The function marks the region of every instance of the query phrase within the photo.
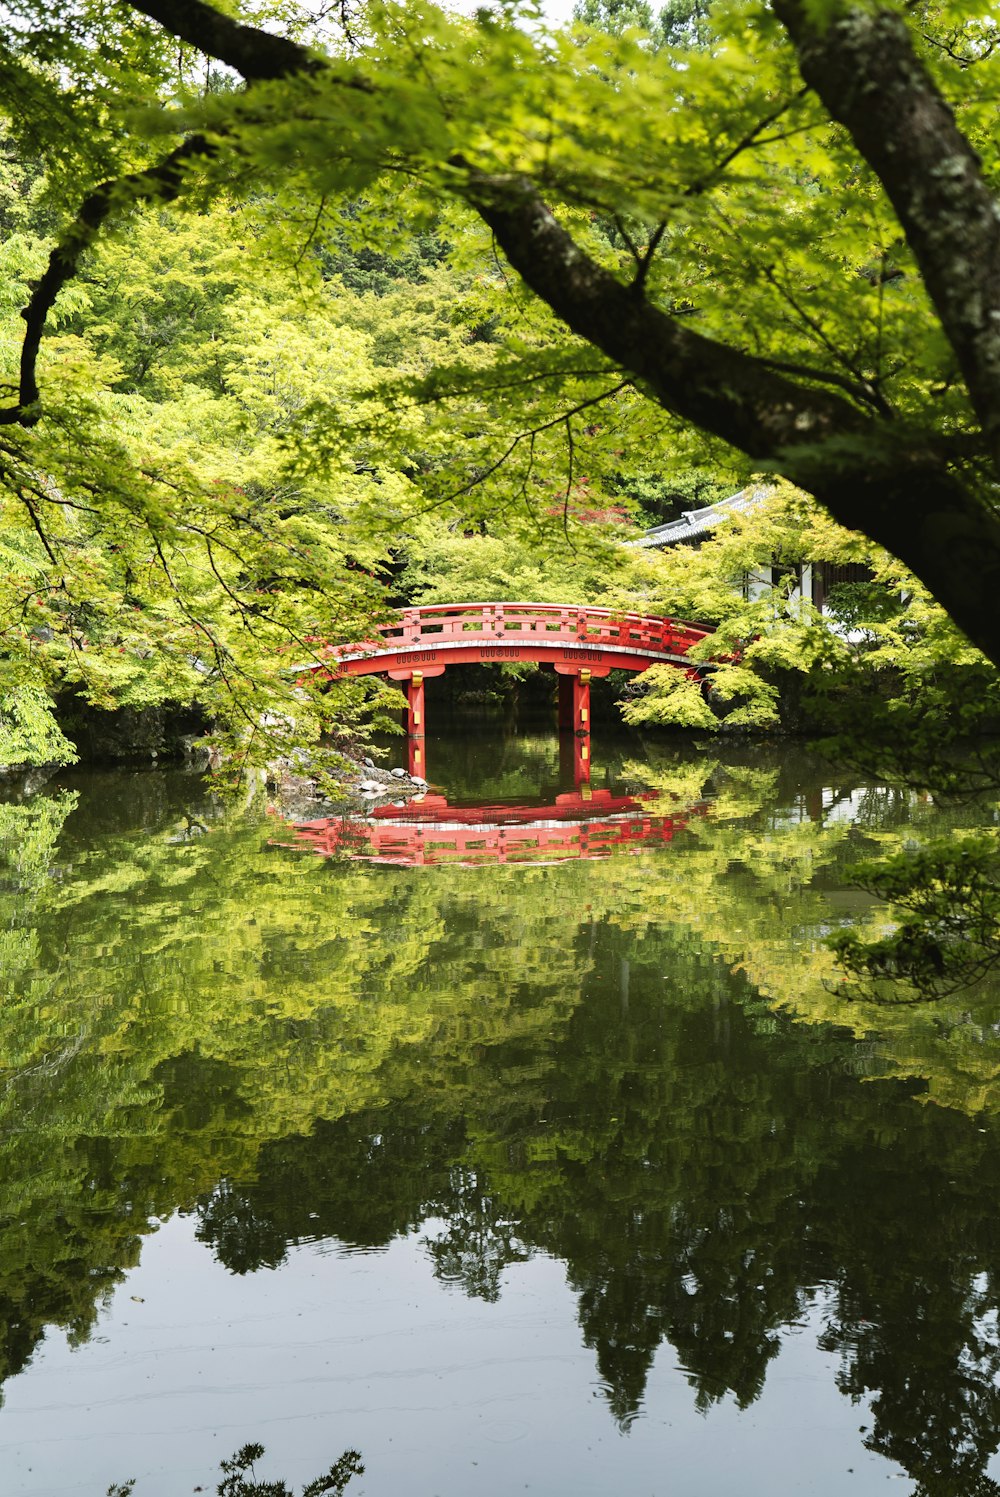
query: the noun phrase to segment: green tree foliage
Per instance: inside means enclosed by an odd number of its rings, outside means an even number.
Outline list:
[[[380,602],[377,573],[385,552],[356,536],[348,549],[342,526],[343,513],[368,503],[373,489],[398,490],[406,480],[347,462],[324,483],[287,483],[280,468],[282,435],[319,380],[348,389],[371,378],[363,334],[349,335],[322,306],[278,275],[262,282],[249,265],[236,216],[227,208],[193,223],[152,214],[134,218],[129,243],[107,242],[78,283],[49,351],[76,411],[59,434],[31,432],[46,448],[21,467],[21,503],[10,496],[0,520],[9,563],[0,576],[7,686],[5,761],[52,762],[67,756],[44,704],[58,691],[75,691],[96,707],[145,706],[165,700],[193,701],[240,737],[280,738],[279,723],[293,716],[300,737],[314,738],[331,704],[308,701],[290,668],[289,649],[308,662],[316,635],[358,637]],[[337,692],[346,724],[364,700],[344,685]],[[25,278],[38,263],[29,246],[7,242],[7,262],[22,252]]]
[[[256,1475],[256,1464],[265,1454],[264,1447],[258,1443],[251,1443],[244,1446],[230,1458],[221,1462],[220,1467],[224,1475],[216,1490],[220,1497],[296,1497],[284,1481],[261,1479]],[[358,1451],[346,1451],[331,1467],[328,1472],[307,1483],[302,1490],[301,1497],[341,1497],[351,1479],[365,1472]],[[107,1497],[130,1497],[135,1489],[134,1479],[108,1489]]]
[[[709,19],[709,5],[703,0],[670,0],[655,13],[647,0],[577,0],[573,10],[574,20],[590,29],[618,36],[630,30],[645,32],[657,45],[682,47],[707,44],[712,34]]]
[[[859,885],[891,903],[894,913],[903,917],[891,933],[877,940],[862,941],[853,931],[839,932],[832,945],[848,971],[889,988],[897,1001],[899,978],[913,984],[914,1001],[969,988],[995,967],[1000,956],[997,938],[1000,912],[1000,871],[996,838],[988,835],[932,840],[915,852],[900,853],[881,862],[858,865],[852,872]]]
[[[0,761],[6,768],[26,763],[34,765],[59,765],[75,762],[76,756],[74,749],[53,718],[50,698],[40,687],[21,683],[13,685],[3,698],[0,708]]]
[[[975,242],[988,193],[974,156],[990,140],[984,114],[991,63],[979,24],[939,6],[915,33],[890,11],[823,17],[789,2],[766,10],[718,9],[710,49],[687,46],[698,8],[665,17],[674,45],[652,50],[639,34],[562,37],[527,33],[509,19],[450,20],[434,10],[373,9],[349,53],[332,51],[326,63],[311,61],[291,26],[283,39],[236,27],[202,4],[182,10],[149,0],[126,51],[142,86],[164,98],[164,31],[242,72],[248,89],[216,91],[163,118],[166,145],[188,130],[180,159],[128,186],[138,196],[176,195],[183,161],[219,179],[235,146],[284,194],[321,195],[317,238],[355,228],[362,195],[374,210],[362,232],[378,245],[390,205],[424,229],[451,199],[473,208],[541,300],[606,359],[603,372],[629,370],[665,407],[816,491],[847,521],[900,551],[987,649],[975,606],[955,599],[929,549],[931,511],[944,504],[962,534],[988,536],[989,480],[979,482],[973,430],[978,422],[988,451],[992,394],[985,339],[962,313],[983,259],[961,259]],[[897,139],[903,114],[890,86],[903,68],[912,97],[925,103],[926,130]],[[942,423],[956,422],[970,433],[968,457],[938,443]],[[609,251],[587,224],[618,221],[624,256]],[[923,518],[908,536],[899,525],[903,487]],[[85,94],[106,99],[115,82],[103,61]],[[923,439],[910,460],[892,432],[900,422]],[[81,111],[80,150],[95,149],[92,117]],[[910,189],[931,182],[941,201],[920,206]],[[82,57],[63,46],[64,76],[82,72]],[[957,123],[944,105],[939,86],[960,93]],[[775,237],[774,182],[788,206]],[[970,399],[946,371],[950,359],[961,368]],[[227,142],[205,153],[198,127]],[[952,179],[935,169],[946,153],[957,165]],[[641,123],[653,109],[662,126],[643,135]],[[118,152],[142,154],[143,140],[131,138]],[[339,153],[327,149],[331,131],[341,131]],[[949,218],[944,241],[929,227]],[[297,153],[285,147],[293,118]],[[933,413],[924,393],[940,385]]]
[[[699,682],[658,667],[638,679],[623,714],[631,724],[670,722],[703,728],[777,725],[782,721],[779,686],[807,707],[809,727],[828,736],[831,755],[863,762],[869,772],[940,791],[988,789],[994,782],[989,744],[972,742],[994,727],[999,706],[995,674],[918,581],[897,560],[856,533],[843,530],[799,491],[776,488],[742,513],[731,514],[699,546],[675,545],[660,552],[647,606],[666,613],[713,622],[716,631],[691,657],[714,662],[707,694]],[[864,568],[868,582],[836,585],[827,593],[822,614],[802,594],[802,570],[846,566]]]
[[[552,32],[485,9],[472,20],[425,7],[372,5],[347,34],[295,7],[229,15],[206,4],[148,0],[115,12],[18,0],[5,19],[2,90],[8,113],[8,169],[23,185],[8,273],[10,401],[2,421],[7,507],[28,569],[6,616],[24,618],[39,597],[61,644],[38,664],[12,627],[19,668],[40,688],[47,668],[90,676],[85,692],[129,690],[97,656],[122,625],[117,601],[143,582],[140,610],[163,630],[184,690],[194,690],[190,615],[211,632],[211,682],[258,720],[252,685],[273,701],[280,688],[263,664],[290,633],[345,630],[378,602],[358,579],[384,561],[404,500],[483,512],[501,503],[573,511],[582,478],[599,493],[641,454],[640,468],[713,466],[721,447],[814,493],[839,521],[900,556],[986,655],[1000,659],[993,604],[1000,526],[995,513],[994,265],[992,17],[939,3],[910,20],[891,7],[720,4],[707,21],[701,5],[588,10],[600,29]],[[114,328],[111,235],[146,246],[143,212],[184,203],[188,281],[175,269]],[[297,343],[289,327],[291,286],[313,306],[326,274],[378,308],[384,352],[367,351],[376,372],[326,357],[315,319]],[[417,324],[397,321],[393,301],[438,294],[444,245],[465,279],[448,337],[436,312],[431,343],[409,358]],[[136,399],[163,403],[183,386],[179,412],[129,426]],[[244,520],[259,463],[264,473],[259,533]],[[230,308],[191,307],[192,277]],[[276,494],[287,486],[309,498],[288,518]],[[86,283],[104,254],[105,310]],[[73,590],[98,594],[94,623]],[[701,432],[695,453],[677,425]],[[30,590],[39,564],[50,581]]]
[[[578,524],[569,543],[562,533],[515,525],[492,525],[488,530],[464,532],[453,527],[423,525],[409,544],[411,558],[398,583],[416,603],[474,602],[494,599],[573,604],[585,597],[591,605],[644,610],[660,569],[648,552],[623,549],[619,536],[630,529],[616,513],[602,510],[598,518]]]
[[[148,708],[166,700],[193,701],[253,758],[266,757],[287,738],[307,741],[324,728],[357,735],[383,701],[376,682],[341,682],[309,701],[290,662],[309,663],[319,639],[364,639],[389,602],[450,592],[442,575],[455,566],[455,596],[493,597],[629,597],[645,576],[640,560],[621,567],[611,537],[629,523],[631,507],[581,473],[568,491],[545,475],[545,436],[539,434],[534,472],[517,515],[491,514],[491,538],[459,559],[453,540],[484,522],[458,520],[460,495],[483,484],[495,502],[488,455],[502,427],[503,374],[493,374],[496,298],[484,297],[478,247],[468,273],[441,269],[442,241],[428,232],[407,259],[353,250],[346,230],[330,245],[310,246],[307,223],[291,250],[272,200],[256,204],[232,196],[197,210],[136,209],[123,238],[98,241],[64,298],[45,354],[91,404],[88,499],[68,499],[70,451],[63,454],[65,484],[50,475],[7,513],[0,536],[11,570],[1,581],[12,626],[4,758],[9,762],[58,762],[71,753],[51,718],[51,699],[69,691],[98,707]],[[43,259],[38,206],[27,206],[6,246],[10,326]],[[431,371],[443,361],[478,389],[478,426],[456,450],[451,422],[437,406]],[[142,467],[140,499],[130,493],[130,473]]]

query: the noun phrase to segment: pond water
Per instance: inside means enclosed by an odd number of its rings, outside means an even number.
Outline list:
[[[295,828],[266,813],[225,808],[197,777],[175,772],[66,773],[26,803],[0,805],[0,1340],[2,1492],[30,1497],[101,1497],[111,1482],[136,1477],[136,1497],[172,1497],[216,1486],[218,1462],[250,1439],[268,1447],[259,1470],[301,1486],[350,1446],[365,1460],[350,1497],[506,1497],[515,1492],[710,1497],[905,1492],[947,1497],[993,1492],[1000,1473],[1000,1006],[994,993],[917,1011],[842,1003],[824,934],[847,920],[877,929],[885,917],[844,875],[854,858],[943,829],[955,819],[927,799],[864,781],[796,751],[598,742],[589,792],[561,780],[556,739],[480,724],[477,732],[429,743],[433,794],[404,812]]]

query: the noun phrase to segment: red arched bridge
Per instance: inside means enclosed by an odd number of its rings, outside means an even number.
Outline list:
[[[579,606],[495,602],[449,605],[438,604],[401,610],[394,620],[380,627],[378,637],[361,643],[328,647],[324,653],[340,675],[384,674],[405,684],[408,707],[411,773],[423,773],[425,720],[424,681],[442,674],[449,665],[519,661],[551,665],[560,679],[559,727],[577,734],[577,780],[589,777],[590,682],[616,668],[637,673],[661,662],[691,671],[688,651],[712,631],[668,618]]]
[[[585,789],[557,795],[551,804],[497,803],[462,807],[450,806],[444,796],[428,794],[404,807],[380,806],[368,817],[325,818],[293,823],[297,841],[323,856],[344,856],[356,860],[410,866],[450,863],[465,867],[489,864],[524,864],[607,857],[612,853],[670,841],[693,816],[704,814],[704,802],[666,814],[643,805],[643,801],[660,799],[652,793],[615,796],[608,790]]]

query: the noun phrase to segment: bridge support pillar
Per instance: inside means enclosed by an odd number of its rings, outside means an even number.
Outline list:
[[[574,744],[574,783],[578,786],[590,780],[591,766],[591,720],[590,689],[591,671],[585,668],[572,678],[572,697]]]
[[[591,671],[583,667],[579,673],[570,678],[572,683],[572,727],[575,732],[584,733],[589,737],[591,729],[590,708],[590,693]]]
[[[557,664],[556,669],[559,676],[559,727],[562,745],[561,760],[568,765],[568,749],[572,746],[572,769],[574,785],[579,786],[589,781],[591,769],[591,716],[590,685],[593,672],[589,667],[568,668]]]
[[[387,673],[391,679],[401,683],[406,697],[406,723],[408,756],[407,767],[411,775],[427,779],[425,747],[426,719],[425,694],[425,678],[442,675],[445,669],[444,665],[429,665],[417,670],[401,666],[390,669]]]
[[[594,673],[591,668],[583,667],[574,670],[556,666],[559,681],[558,722],[560,732],[585,733],[589,736],[591,729],[590,684]],[[607,674],[606,669],[597,674]]]
[[[408,752],[408,770],[410,774],[426,778],[425,733],[426,714],[424,677],[422,672],[414,671],[405,684],[407,704]]]

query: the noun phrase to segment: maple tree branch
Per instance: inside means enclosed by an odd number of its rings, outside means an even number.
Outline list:
[[[310,73],[324,66],[322,60],[305,47],[290,39],[235,20],[201,0],[130,0],[130,8],[154,21],[175,37],[193,46],[204,54],[231,67],[248,81],[275,80],[298,73]]]
[[[862,419],[856,407],[836,395],[799,384],[750,355],[708,337],[641,298],[579,247],[524,177],[487,175],[467,166],[465,196],[494,233],[507,258],[529,287],[577,334],[601,349],[616,365],[631,371],[657,400],[674,413],[721,436],[754,457],[771,458],[782,448],[858,429]]]
[[[39,394],[36,367],[42,337],[49,313],[62,289],[76,274],[82,255],[94,242],[107,220],[116,212],[141,201],[171,202],[178,197],[183,188],[187,164],[199,157],[208,158],[216,148],[201,135],[189,137],[154,167],[102,183],[83,200],[77,217],[50,252],[48,266],[34,286],[30,299],[21,314],[26,326],[20,360],[20,379],[16,403],[0,411],[0,425],[32,426],[39,419]]]

